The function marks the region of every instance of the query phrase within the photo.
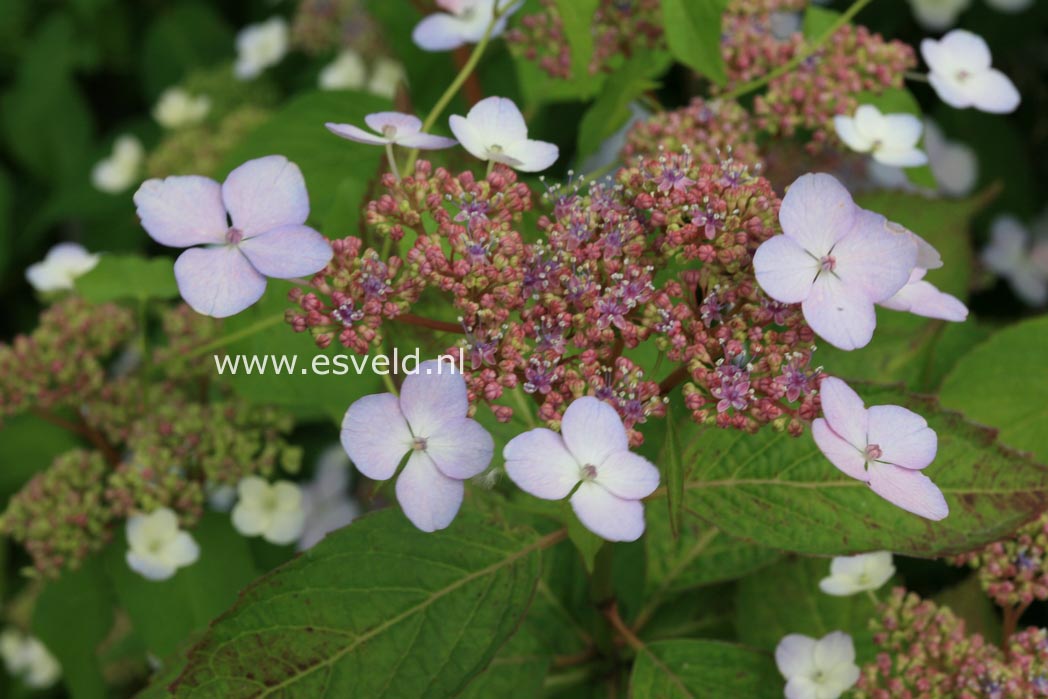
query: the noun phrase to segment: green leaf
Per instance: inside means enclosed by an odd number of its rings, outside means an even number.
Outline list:
[[[782,695],[782,682],[771,656],[733,644],[714,641],[686,640],[653,642],[638,653],[630,679],[630,699],[722,699],[726,697],[736,697],[750,699],[780,699]]]
[[[679,538],[680,534],[683,511],[685,468],[681,458],[681,446],[675,421],[668,407],[665,422],[667,428],[665,446],[660,463],[664,464],[664,468],[667,492],[667,501],[670,529],[673,539]]]
[[[698,466],[686,487],[686,510],[730,535],[767,546],[804,553],[836,555],[876,550],[889,550],[908,555],[929,557],[969,551],[997,540],[1045,509],[1048,493],[1045,467],[996,443],[992,432],[967,421],[960,415],[942,410],[932,399],[911,396],[896,389],[854,385],[869,405],[902,405],[922,415],[939,436],[938,456],[925,473],[942,488],[950,508],[949,517],[936,523],[905,512],[877,496],[865,484],[840,472],[821,454],[808,434],[797,438],[765,429],[755,435],[726,430],[703,434],[684,455]],[[1029,406],[1029,401],[1014,400],[1014,404]]]
[[[588,572],[593,572],[597,555],[605,544],[603,539],[586,528],[572,512],[566,501],[561,508],[570,539],[577,549]]]
[[[628,122],[631,115],[630,104],[646,92],[657,88],[658,84],[652,78],[662,72],[666,66],[661,54],[646,53],[626,63],[608,79],[601,94],[585,114],[579,125],[578,156],[584,157],[595,152],[605,140],[613,135]]]
[[[170,7],[156,17],[146,31],[143,40],[140,72],[146,93],[153,99],[165,89],[179,82],[194,69],[210,66],[224,59],[233,57],[235,38],[231,29],[212,6],[199,2],[182,2]]]
[[[721,87],[727,83],[726,69],[721,51],[722,16],[728,4],[727,0],[661,0],[662,18],[670,51],[673,57]]]
[[[875,651],[872,633],[868,627],[869,620],[875,616],[876,608],[869,595],[865,593],[842,597],[828,595],[819,589],[819,581],[829,575],[831,561],[827,559],[794,558],[781,561],[739,582],[736,599],[736,628],[739,642],[771,653],[783,637],[793,632],[819,638],[833,631],[845,631],[854,638],[859,665],[874,659]]]
[[[311,91],[292,100],[271,118],[249,134],[228,155],[220,172],[224,174],[248,160],[274,154],[284,155],[301,168],[307,184],[314,222],[322,220],[336,202],[336,196],[343,182],[350,177],[369,179],[375,176],[384,157],[383,149],[374,146],[352,142],[332,135],[323,125],[328,122],[362,124],[366,114],[391,109],[390,101],[365,92],[341,91]]]
[[[1048,374],[1044,370],[1045,348],[1048,344],[1048,315],[1018,323],[995,334],[960,359],[944,381],[940,397],[943,405],[962,412],[969,418],[997,428],[1000,440],[1011,447],[1031,452],[1040,460],[1048,462],[1048,403],[1044,400],[1048,393]]]
[[[836,11],[818,6],[814,4],[809,4],[805,11],[802,26],[802,33],[806,40],[814,40],[819,38],[831,28],[840,18],[841,14]]]
[[[190,652],[187,667],[171,689],[177,698],[308,697],[312,699],[392,699],[453,696],[485,668],[518,626],[527,609],[539,577],[539,550],[563,536],[540,538],[533,532],[502,532],[490,521],[463,513],[448,530],[428,535],[415,529],[398,510],[387,510],[361,518],[247,588],[230,610],[213,623],[201,642]]]
[[[136,633],[141,637],[149,651],[160,658],[173,653],[191,633],[200,630],[234,602],[238,591],[258,575],[246,539],[234,530],[227,515],[208,513],[190,533],[200,546],[200,557],[196,563],[180,570],[169,580],[152,582],[130,569],[125,559],[127,544],[122,535],[105,552],[105,566],[121,605],[129,615]]]
[[[75,281],[76,291],[88,301],[96,304],[130,298],[139,300],[176,298],[179,294],[173,271],[173,261],[167,257],[145,258],[135,255],[124,255],[104,254],[95,268]]]
[[[522,630],[513,636],[495,657],[487,668],[470,683],[464,691],[457,695],[455,699],[539,699],[542,695],[543,683],[552,660],[552,656],[542,642],[526,631]]]
[[[73,699],[104,699],[109,696],[96,652],[112,627],[114,606],[111,589],[98,556],[87,559],[78,570],[68,570],[58,579],[46,584],[36,601],[32,621],[32,633],[41,640],[62,666],[63,681]]]
[[[49,467],[55,457],[78,446],[80,442],[71,432],[32,415],[23,414],[4,418],[0,435],[0,453],[4,454],[5,467],[0,470],[0,496],[3,502],[12,494],[18,490],[36,473]]]
[[[599,0],[555,0],[554,4],[563,24],[563,31],[571,50],[571,57],[572,75],[574,79],[584,80],[589,73],[589,65],[594,50],[593,23],[594,16],[600,4]]]

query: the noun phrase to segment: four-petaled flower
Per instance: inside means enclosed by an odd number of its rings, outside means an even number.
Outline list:
[[[842,631],[835,631],[818,640],[799,634],[790,634],[781,640],[775,651],[775,658],[779,671],[786,679],[785,698],[790,699],[837,699],[858,681],[861,672],[855,662],[855,652],[852,637]]]
[[[321,234],[304,225],[309,213],[309,200],[301,170],[282,156],[274,155],[248,161],[231,172],[222,185],[203,176],[181,176],[147,180],[133,196],[142,225],[154,240],[170,247],[189,247],[177,258],[174,271],[181,295],[196,312],[216,317],[232,316],[255,303],[265,293],[266,277],[291,278],[312,275],[326,266],[333,254],[329,243]]]
[[[492,28],[488,38],[494,38],[502,34],[505,29],[508,17],[522,4],[516,0],[441,0],[437,0],[437,5],[447,12],[432,13],[422,20],[413,30],[412,38],[417,45],[427,51],[445,51],[454,49],[466,44],[477,43],[483,38],[496,13],[500,13],[499,17]]]
[[[61,678],[62,668],[58,661],[38,638],[21,632],[17,629],[10,627],[0,633],[0,656],[9,675],[20,678],[27,687],[34,689],[46,689],[52,686]]]
[[[900,406],[888,405],[866,408],[861,398],[842,380],[827,376],[819,387],[823,416],[813,421],[812,433],[817,446],[838,469],[849,476],[867,483],[875,493],[901,508],[925,518],[937,521],[947,517],[949,509],[941,490],[921,471],[934,460],[937,450],[937,435],[920,415]]]
[[[992,113],[1009,113],[1014,111],[1020,103],[1020,94],[1009,78],[1000,71],[992,68],[992,57],[987,43],[979,36],[967,31],[958,29],[947,33],[941,40],[924,39],[920,47],[921,53],[930,69],[929,82],[943,101],[955,108],[973,108]]]
[[[846,189],[831,175],[809,174],[801,177],[789,188],[781,204],[779,218],[784,234],[765,241],[754,255],[754,270],[760,286],[772,298],[783,303],[801,303],[804,317],[815,332],[836,347],[849,350],[865,346],[871,339],[876,323],[874,304],[890,298],[903,288],[916,264],[918,249],[913,236],[900,235],[889,228],[884,217],[862,209],[855,204]]]
[[[908,114],[882,114],[878,108],[869,104],[860,106],[852,117],[839,115],[834,118],[836,132],[843,142],[852,149],[861,153],[870,153],[875,160],[886,165],[902,167],[915,167],[928,163],[928,156],[918,148],[923,128],[922,122],[915,116]]]
[[[349,406],[342,423],[341,442],[352,462],[368,478],[382,482],[394,477],[404,456],[408,459],[396,482],[396,496],[406,516],[419,529],[429,532],[447,528],[460,508],[464,495],[464,480],[478,475],[488,467],[495,449],[492,437],[480,424],[467,416],[469,405],[465,380],[448,361],[431,360],[421,364],[416,373],[408,375],[402,384],[399,396],[389,393],[364,396]]]
[[[232,512],[232,523],[238,532],[247,537],[261,536],[268,542],[279,545],[292,543],[301,536],[305,523],[302,492],[296,484],[281,480],[271,484],[258,476],[247,476],[238,483],[238,501]]]
[[[819,584],[820,589],[827,594],[835,596],[850,596],[861,592],[877,590],[882,586],[896,573],[891,552],[882,551],[852,556],[833,558],[829,576],[821,580]]]
[[[517,436],[508,443],[503,451],[507,475],[523,490],[541,499],[560,500],[569,496],[572,508],[584,526],[605,539],[612,541],[634,541],[643,534],[645,527],[642,499],[654,492],[659,483],[659,471],[646,459],[630,452],[627,433],[620,417],[612,406],[594,397],[587,396],[576,399],[563,414],[560,434],[545,428],[534,429]]]
[[[48,292],[74,289],[74,280],[93,269],[98,263],[100,255],[89,253],[82,245],[67,242],[58,244],[50,249],[43,260],[29,266],[26,271],[26,278],[37,291]]]
[[[374,145],[396,145],[421,149],[441,149],[453,146],[457,143],[454,139],[421,132],[422,122],[415,116],[398,112],[380,112],[367,115],[364,122],[376,133],[370,133],[354,125],[346,124],[327,123],[326,127],[334,134],[352,141]]]
[[[455,115],[450,116],[450,128],[463,147],[474,156],[485,161],[501,163],[522,172],[537,172],[549,167],[558,159],[559,151],[558,146],[546,142],[528,139],[528,129],[521,112],[512,100],[500,97],[488,97],[475,104],[465,116]]]
[[[177,517],[173,511],[167,508],[160,508],[146,515],[138,514],[129,518],[126,524],[126,537],[129,548],[126,553],[126,562],[130,568],[149,580],[159,581],[171,578],[179,568],[191,565],[199,558],[199,546],[189,533],[180,530]]]

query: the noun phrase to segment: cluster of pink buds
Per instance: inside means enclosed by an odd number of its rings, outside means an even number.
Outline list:
[[[756,140],[756,131],[748,112],[736,102],[728,100],[709,101],[696,97],[685,107],[656,114],[632,127],[628,133],[623,155],[628,159],[655,156],[663,152],[680,152],[687,147],[695,159],[702,162],[715,162],[730,155],[737,162],[755,167],[760,161]]]
[[[1048,513],[1021,528],[1009,539],[991,544],[981,550],[956,557],[952,561],[958,565],[968,565],[976,569],[983,588],[996,604],[1004,608],[1028,606],[1031,602],[1048,600]]]

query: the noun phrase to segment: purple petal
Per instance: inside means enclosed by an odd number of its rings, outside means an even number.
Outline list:
[[[455,139],[436,135],[420,133],[415,133],[400,137],[398,134],[397,143],[400,145],[411,148],[417,148],[423,150],[432,150],[448,148],[459,144]]]
[[[868,421],[868,413],[860,396],[843,381],[835,377],[826,376],[821,382],[819,391],[822,410],[830,428],[838,435],[849,443],[858,451],[864,450],[867,443]]]
[[[412,447],[412,436],[405,418],[400,409],[398,397],[390,393],[364,396],[353,403],[348,409],[342,421],[340,440],[349,458],[360,472],[374,480],[387,480],[392,477],[404,456]]]
[[[285,225],[304,224],[309,214],[309,201],[304,179],[298,166],[278,154],[248,161],[232,171],[222,185],[222,196],[235,228],[239,229],[247,238]]]
[[[608,541],[635,541],[643,534],[645,526],[642,502],[636,500],[619,498],[598,484],[591,482],[583,482],[570,500],[572,507],[579,519],[586,528]]]
[[[902,468],[888,464],[873,463],[870,467],[870,486],[874,492],[902,509],[930,520],[937,521],[944,519],[949,513],[949,508],[941,491],[929,478],[919,471]]]
[[[526,492],[542,499],[557,500],[565,498],[581,478],[579,464],[567,449],[561,436],[545,428],[537,428],[516,436],[506,444],[503,453],[507,475],[519,487]]]
[[[928,425],[925,419],[916,413],[899,406],[872,406],[868,412],[868,444],[877,444],[882,453],[878,460],[906,468],[917,470],[925,468],[934,460],[937,450],[937,435]]]
[[[840,240],[832,252],[836,262],[835,273],[847,286],[859,286],[871,301],[878,302],[889,298],[906,285],[916,264],[918,247],[914,237],[890,228],[887,220],[879,214],[863,210],[858,214],[854,230]]]
[[[561,432],[568,451],[574,456],[576,463],[582,466],[591,465],[599,468],[610,455],[617,452],[629,451],[628,436],[619,415],[613,407],[594,397],[585,396],[575,400],[566,410],[562,420]]]
[[[638,500],[651,494],[658,487],[660,476],[658,469],[647,459],[628,451],[612,453],[598,468],[595,482],[620,498]]]
[[[753,264],[758,283],[768,296],[783,303],[799,303],[805,300],[811,292],[814,281],[819,270],[819,262],[813,258],[789,236],[781,235],[770,238],[760,245],[754,256]]]
[[[440,433],[444,422],[455,421],[465,417],[469,407],[465,381],[451,362],[431,360],[421,363],[417,372],[406,377],[401,388],[400,407],[414,436],[427,439]]]
[[[819,449],[833,465],[848,476],[865,482],[868,478],[865,467],[865,460],[862,452],[856,448],[831,429],[827,421],[822,418],[818,418],[812,422],[812,435]]]
[[[463,29],[463,22],[456,17],[445,13],[434,13],[423,19],[413,30],[412,35],[413,42],[425,51],[445,51],[454,49],[466,44]]]
[[[819,276],[812,288],[812,292],[801,304],[806,321],[817,334],[834,346],[844,350],[850,350],[865,346],[871,340],[876,324],[875,307],[861,287],[849,286],[833,275],[824,273]]]
[[[270,277],[285,279],[312,275],[325,268],[334,254],[329,241],[310,227],[299,225],[287,225],[270,230],[251,238],[244,239],[239,246],[241,250],[260,273]]]
[[[143,226],[149,235],[160,244],[175,247],[189,247],[194,245],[223,243],[229,227],[221,195],[220,185],[211,179],[199,176],[179,176],[163,179],[150,179],[143,183],[136,192],[133,199]]]
[[[797,179],[788,189],[780,207],[779,219],[784,233],[813,255],[820,256],[827,254],[836,241],[851,230],[854,217],[858,209],[848,191],[834,177],[824,174],[806,174]]]
[[[367,132],[356,126],[349,124],[326,123],[325,125],[328,130],[334,134],[348,140],[371,145],[384,145],[390,142],[388,138]]]
[[[184,300],[198,313],[219,318],[231,316],[253,305],[264,293],[266,286],[266,278],[258,273],[244,255],[234,245],[210,248],[192,248],[183,252],[175,262],[174,271],[179,290]]]
[[[546,169],[553,165],[559,156],[559,149],[555,144],[534,140],[524,140],[507,145],[503,150],[504,154],[515,161],[514,169],[524,172],[538,172]]]
[[[917,269],[911,277],[911,281],[892,297],[880,303],[885,308],[912,313],[920,316],[956,322],[962,322],[967,319],[968,309],[960,300],[939,290],[929,282],[921,280],[925,270]]]
[[[400,476],[397,480],[395,490],[397,498],[406,516],[416,527],[425,532],[431,532],[445,528],[451,524],[461,505],[464,495],[464,487],[462,481],[444,476],[424,452],[414,451]]]
[[[422,127],[422,121],[414,115],[398,112],[387,111],[369,114],[365,118],[365,123],[377,133],[383,133],[385,126],[395,127],[397,136],[406,135],[419,132]]]
[[[480,423],[468,418],[445,420],[437,432],[427,437],[425,452],[445,475],[460,480],[473,477],[484,471],[490,463],[494,452],[494,442],[492,437]]]

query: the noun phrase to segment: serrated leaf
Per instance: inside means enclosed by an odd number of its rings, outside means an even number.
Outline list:
[[[630,699],[721,699],[729,697],[752,699],[780,699],[782,695],[782,682],[771,656],[741,646],[715,641],[685,640],[652,642],[639,652],[633,667],[630,682]]]
[[[1040,460],[1048,460],[1048,403],[1044,400],[1048,393],[1048,374],[1044,370],[1045,349],[1048,345],[1048,317],[1043,316],[1016,324],[996,333],[959,360],[944,382],[941,391],[941,400],[944,406],[961,411],[970,418],[998,429],[1000,440],[1011,447],[1031,452]]]
[[[75,281],[76,292],[90,302],[96,304],[125,299],[171,299],[179,295],[173,269],[174,265],[170,258],[160,257],[148,259],[134,255],[122,255],[104,254],[93,269]]]
[[[760,572],[742,579],[738,585],[736,597],[736,629],[739,641],[754,648],[772,652],[783,637],[793,632],[819,638],[833,631],[844,631],[853,637],[857,653],[857,662],[861,665],[874,659],[875,652],[872,633],[869,629],[869,620],[875,616],[876,608],[870,596],[865,593],[842,597],[828,595],[819,589],[819,581],[829,576],[831,559],[792,558],[783,560]]]
[[[727,83],[726,69],[721,49],[722,16],[728,4],[727,0],[661,0],[663,24],[670,51],[674,58],[721,87]]]
[[[835,555],[881,550],[926,557],[969,551],[997,540],[1044,510],[1048,499],[1048,468],[997,443],[993,432],[966,421],[961,415],[941,409],[933,399],[911,396],[893,388],[855,385],[868,405],[900,405],[921,414],[938,434],[938,456],[924,472],[942,488],[950,508],[949,517],[936,523],[905,512],[877,496],[867,485],[842,473],[822,455],[808,434],[795,438],[766,429],[754,435],[728,431],[707,432],[684,457],[698,466],[685,486],[687,511],[733,536],[771,547],[812,554]]]
[[[561,536],[541,538],[533,532],[502,532],[492,523],[474,515],[461,515],[450,529],[429,535],[416,530],[398,510],[387,510],[365,517],[324,539],[321,543],[248,587],[230,610],[214,622],[200,643],[190,651],[186,669],[171,688],[175,698],[221,697],[225,699],[293,697],[316,699],[392,699],[453,696],[486,667],[525,615],[539,577],[539,550]]]

